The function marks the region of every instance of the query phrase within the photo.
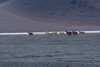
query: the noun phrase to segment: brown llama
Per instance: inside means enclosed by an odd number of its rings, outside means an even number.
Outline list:
[[[76,31],[72,30],[73,34],[76,35],[78,34]]]
[[[32,32],[28,32],[29,35],[33,35],[33,33]]]
[[[67,35],[72,35],[72,32],[70,32],[66,31]]]

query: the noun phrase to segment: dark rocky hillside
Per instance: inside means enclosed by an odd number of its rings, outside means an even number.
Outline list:
[[[88,26],[99,26],[100,24],[100,6],[99,8],[100,1],[98,0],[10,0],[9,3],[7,3],[2,6],[1,7],[2,10],[9,12],[17,16],[24,18],[26,18],[32,21],[31,24],[34,24],[34,20],[35,22],[40,23],[40,27],[42,23],[43,25],[41,26],[45,26],[46,23],[46,26],[52,26],[52,29],[54,25],[57,26],[53,28],[59,28],[57,27],[64,29],[67,27],[79,27],[83,26],[81,27]],[[27,22],[26,22],[27,24],[29,23]]]
[[[42,16],[40,17],[47,16],[45,17],[50,16],[61,16],[59,17],[64,16],[69,16],[69,15],[74,17],[78,16],[87,17],[100,17],[100,12],[99,14],[100,9],[99,9],[96,7],[92,5],[89,4],[91,3],[87,0],[17,0],[13,1],[5,6],[4,5],[4,9],[19,15],[24,16],[34,16],[32,17],[36,16],[38,17]],[[26,15],[23,15],[24,14]]]

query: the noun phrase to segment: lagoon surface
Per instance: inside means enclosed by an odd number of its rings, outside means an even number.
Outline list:
[[[75,36],[74,35],[70,36],[66,35],[67,34],[61,35],[62,34],[50,36],[48,35],[35,35],[31,36],[25,35],[4,35],[0,36],[0,67],[100,67],[100,33],[87,33],[83,35],[79,34]]]

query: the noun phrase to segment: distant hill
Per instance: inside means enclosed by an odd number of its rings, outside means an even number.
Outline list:
[[[0,0],[0,4],[4,3],[10,0]]]
[[[56,30],[61,28],[62,29],[66,29],[68,27],[76,27],[93,26],[99,26],[100,24],[100,6],[99,8],[100,4],[100,1],[98,0],[10,0],[10,2],[5,4],[2,7],[1,5],[1,10],[6,11],[12,14],[17,16],[18,17],[22,18],[26,18],[31,21],[33,21],[29,24],[33,24],[33,26],[28,25],[29,22],[25,22],[29,28],[33,28],[31,27],[35,26],[34,23],[35,22],[39,24],[39,26],[40,26],[44,28],[48,28],[50,31],[50,27],[52,29],[56,29]],[[14,23],[16,23],[15,20]],[[17,20],[19,20],[18,18]]]
[[[58,29],[60,30],[60,28],[59,27],[60,25],[57,24],[50,25],[48,23],[43,23],[41,24],[39,22],[36,21],[32,21],[26,18],[22,18],[22,17],[20,17],[6,11],[0,10],[0,32],[28,32],[28,31],[46,31],[47,30],[51,31],[51,29],[55,29],[56,30]],[[49,25],[49,26],[48,25]],[[57,26],[56,25],[57,25]]]

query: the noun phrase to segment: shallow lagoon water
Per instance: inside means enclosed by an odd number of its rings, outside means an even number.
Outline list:
[[[56,35],[52,36],[46,35],[35,35],[31,36],[25,35],[8,35],[0,36],[0,67],[100,67],[100,35],[99,33],[91,34],[90,33],[88,34],[80,35],[80,34],[76,36],[72,35],[73,36],[63,35]]]

